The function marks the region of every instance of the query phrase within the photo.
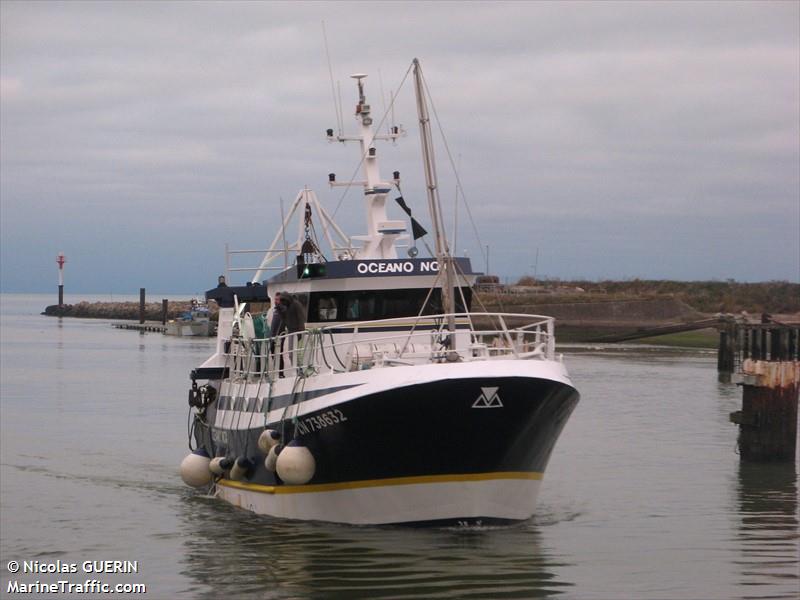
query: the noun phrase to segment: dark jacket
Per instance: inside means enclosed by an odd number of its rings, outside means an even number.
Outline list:
[[[299,332],[304,330],[306,321],[305,308],[299,300],[290,295],[284,299],[283,295],[281,298],[281,304],[285,305],[284,322],[289,333]]]
[[[271,337],[276,337],[283,333],[285,329],[285,321],[284,316],[286,311],[286,307],[282,302],[276,304],[274,308],[272,321],[270,325],[270,329]]]

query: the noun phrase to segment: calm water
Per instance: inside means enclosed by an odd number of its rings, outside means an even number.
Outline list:
[[[795,466],[742,466],[736,453],[736,430],[727,415],[740,407],[740,389],[717,382],[714,353],[660,349],[565,349],[572,377],[583,397],[557,446],[544,480],[537,517],[516,527],[476,530],[415,530],[285,522],[251,515],[185,488],[176,471],[186,451],[188,370],[208,355],[213,343],[116,330],[103,321],[46,318],[38,315],[51,297],[4,295],[0,304],[2,356],[0,464],[0,581],[4,597],[10,578],[22,583],[91,580],[147,584],[149,597],[326,598],[525,598],[555,596],[566,598],[796,598],[798,594],[798,480]],[[137,574],[9,574],[8,560],[71,561],[116,559],[139,561]]]

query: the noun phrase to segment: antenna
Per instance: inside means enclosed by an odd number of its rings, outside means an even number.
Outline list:
[[[339,135],[341,135],[343,131],[343,126],[341,114],[341,109],[340,105],[337,105],[337,99],[331,62],[327,37],[325,23],[324,19],[322,22],[322,27],[325,49],[331,85],[332,97],[334,105],[335,115]]]
[[[453,227],[453,248],[456,249],[457,247],[458,223],[458,209],[460,186],[460,179],[457,175],[456,179],[454,208]],[[459,152],[458,159],[458,166],[457,171],[461,171],[461,162],[462,156]]]
[[[383,109],[384,115],[387,111],[387,109],[384,90],[383,86],[382,75],[380,68],[379,67],[378,73],[380,93]],[[392,121],[392,125],[394,124]]]
[[[391,121],[392,131],[394,131],[394,127],[396,127],[397,123],[395,117],[395,101],[394,92],[390,89],[390,101],[391,117]],[[392,142],[396,142],[395,138]]]
[[[281,195],[280,199],[281,221],[282,221],[281,230],[281,234],[283,243],[284,255],[284,270],[288,270],[288,249],[286,241],[285,232],[285,226],[286,224],[284,216],[284,208],[283,199]]]
[[[360,105],[365,103],[364,85],[362,80],[367,77],[367,74],[361,73],[355,73],[350,75],[351,78],[356,80],[357,82],[359,94],[359,103]]]
[[[340,137],[343,133],[343,122],[342,107],[341,90],[341,86],[339,81],[337,81],[338,106],[338,116],[340,132]]]

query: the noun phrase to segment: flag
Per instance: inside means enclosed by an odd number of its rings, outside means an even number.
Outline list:
[[[410,218],[412,214],[412,213],[411,209],[407,206],[402,196],[395,198],[395,200],[399,205],[406,213]]]
[[[406,204],[402,196],[395,198],[395,200],[402,209],[410,218],[412,227],[413,239],[416,240],[428,234],[427,232],[421,224],[417,220],[413,218],[411,209]]]
[[[419,224],[417,220],[412,217],[411,219],[411,223],[414,241],[426,235],[427,231]]]

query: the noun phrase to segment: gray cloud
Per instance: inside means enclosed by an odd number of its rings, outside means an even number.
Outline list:
[[[336,207],[342,191],[325,189],[327,172],[348,178],[357,164],[355,149],[326,144],[321,133],[335,122],[320,23],[325,19],[336,78],[341,80],[345,114],[354,102],[348,73],[365,71],[372,105],[383,108],[379,90],[395,89],[414,55],[420,58],[484,244],[492,246],[492,269],[510,277],[529,272],[537,246],[540,252],[539,271],[551,276],[800,279],[800,5],[794,2],[684,3],[361,3],[0,2],[0,190],[3,290],[50,289],[55,252],[63,249],[70,258],[67,283],[87,291],[130,291],[142,285],[168,291],[200,291],[222,267],[224,242],[240,247],[264,247],[276,229],[279,197],[288,204],[302,185],[313,186],[327,206]],[[425,208],[412,94],[407,83],[395,111],[410,133],[397,147],[381,147],[383,173],[402,170],[405,195],[421,213]],[[362,202],[354,190],[344,201],[338,215],[350,234],[363,230]],[[443,147],[437,148],[446,213],[450,216],[455,193]],[[484,265],[462,208],[457,246]]]

